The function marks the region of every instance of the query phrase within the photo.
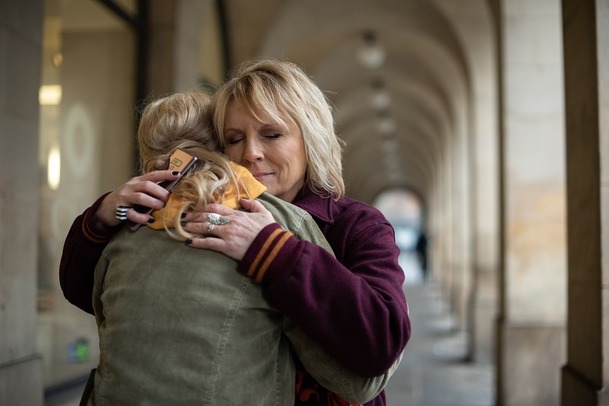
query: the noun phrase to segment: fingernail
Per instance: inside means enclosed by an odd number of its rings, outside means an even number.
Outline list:
[[[146,221],[150,224],[151,224],[155,222],[155,219],[152,217],[151,217]]]
[[[193,241],[192,239],[187,239],[185,243],[187,244],[185,245],[191,245]]]
[[[179,171],[174,171],[173,170],[172,175],[177,176],[179,173]]]
[[[187,214],[188,213],[184,212],[181,214],[181,218],[184,218]]]
[[[183,228],[187,223],[182,221],[181,220],[180,224]]]

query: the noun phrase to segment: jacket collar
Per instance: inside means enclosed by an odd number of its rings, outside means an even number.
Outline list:
[[[317,195],[309,188],[305,186],[292,203],[308,212],[308,213],[326,223],[334,223],[333,209],[335,206],[334,200],[330,197],[326,197]]]

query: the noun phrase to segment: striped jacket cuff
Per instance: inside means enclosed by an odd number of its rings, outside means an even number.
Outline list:
[[[254,280],[257,283],[265,283],[270,280],[277,271],[284,268],[290,261],[297,258],[298,244],[299,240],[289,231],[284,230],[277,222],[264,228],[258,235],[244,256],[239,265],[238,270]]]

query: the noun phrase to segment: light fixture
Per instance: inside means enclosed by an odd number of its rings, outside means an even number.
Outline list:
[[[48,157],[47,166],[47,179],[48,185],[51,190],[56,190],[59,188],[60,180],[60,172],[61,164],[60,151],[58,146],[55,146],[50,149]]]
[[[397,140],[393,139],[386,139],[382,141],[381,142],[381,147],[386,155],[392,157],[397,157],[397,153],[399,149],[399,146]]]
[[[371,69],[371,70],[380,68],[383,64],[385,60],[385,52],[378,42],[375,34],[372,30],[368,30],[363,33],[362,41],[363,40],[362,44],[356,49],[356,57],[361,66],[367,69]]]
[[[42,85],[39,90],[39,101],[40,105],[59,105],[61,101],[62,95],[62,85]]]
[[[384,117],[386,118],[381,118],[378,123],[378,129],[381,134],[386,137],[390,137],[394,135],[396,129],[396,125],[394,120],[390,117]]]
[[[52,55],[51,62],[52,60],[52,64],[55,68],[59,68],[61,65],[63,61],[63,56],[61,52],[56,52]]]
[[[377,131],[384,137],[392,137],[396,130],[396,125],[395,121],[391,116],[388,110],[382,110],[378,112]]]
[[[391,102],[389,93],[380,79],[375,79],[372,83],[373,92],[371,102],[373,108],[378,111],[387,110],[389,107]]]

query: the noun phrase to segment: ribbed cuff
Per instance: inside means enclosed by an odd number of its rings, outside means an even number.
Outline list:
[[[89,241],[98,244],[105,244],[122,228],[123,224],[113,227],[103,229],[98,226],[98,222],[95,218],[95,213],[103,200],[109,193],[106,193],[97,199],[94,204],[85,211],[82,226],[82,232]]]

